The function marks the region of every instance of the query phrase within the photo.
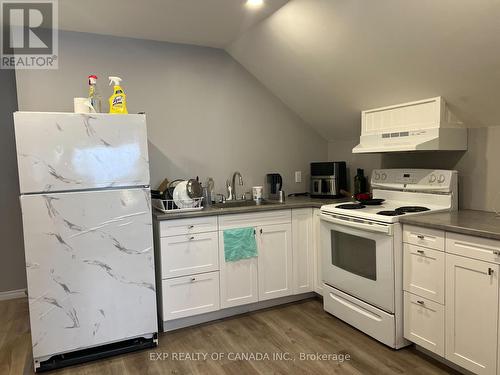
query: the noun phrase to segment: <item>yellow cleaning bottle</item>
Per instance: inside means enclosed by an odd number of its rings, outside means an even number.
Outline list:
[[[119,77],[111,76],[108,77],[110,81],[109,85],[114,84],[113,94],[109,97],[109,114],[128,114],[126,103],[126,95],[119,83],[123,80]]]

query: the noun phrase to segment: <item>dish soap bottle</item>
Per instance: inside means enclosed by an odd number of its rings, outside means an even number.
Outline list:
[[[114,84],[113,94],[109,97],[109,108],[110,106],[109,113],[112,114],[128,114],[126,103],[126,95],[119,83],[123,80],[119,77],[111,76],[109,77],[110,83],[108,84]]]
[[[100,113],[102,112],[101,97],[98,92],[97,89],[97,78],[99,78],[95,75],[89,75],[88,78],[89,90],[89,94],[88,96],[90,105],[92,106],[95,112]]]
[[[354,178],[354,195],[367,192],[366,191],[366,179],[364,175],[364,170],[359,168],[358,167],[356,176]]]

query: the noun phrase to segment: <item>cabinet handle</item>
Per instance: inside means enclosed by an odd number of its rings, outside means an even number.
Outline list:
[[[493,254],[498,256],[499,254],[500,256],[500,251],[496,250],[493,250]]]
[[[487,274],[491,276],[492,274],[493,276],[494,271],[490,266],[488,269],[488,270]]]
[[[196,280],[195,276],[194,278],[193,276],[191,279],[191,282],[195,282]]]
[[[424,254],[425,253],[424,250],[418,250],[416,251],[420,254]]]
[[[190,225],[189,224],[188,229],[193,229],[194,227],[194,225]]]
[[[190,242],[191,241],[195,239],[195,238],[196,237],[192,236],[190,237],[189,238]]]
[[[416,302],[421,305],[424,305],[425,304],[424,301],[420,300],[417,300]]]
[[[263,234],[263,229],[261,227],[260,232],[260,234]]]
[[[417,239],[418,238],[421,240],[425,239],[425,236],[423,235],[417,235]]]

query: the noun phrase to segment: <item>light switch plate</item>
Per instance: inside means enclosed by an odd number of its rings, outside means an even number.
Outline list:
[[[301,171],[295,171],[295,182],[297,183],[301,183],[302,181],[302,176]]]

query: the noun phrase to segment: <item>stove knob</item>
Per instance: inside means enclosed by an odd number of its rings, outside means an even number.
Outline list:
[[[431,174],[429,177],[429,183],[434,183],[436,180],[436,176],[435,174]]]
[[[438,179],[438,183],[444,183],[445,181],[445,176],[442,174],[441,174]]]
[[[374,172],[374,178],[375,180],[379,180],[381,176],[380,175],[378,172]]]
[[[383,180],[386,180],[387,176],[386,173],[382,173],[381,175],[381,179]]]

